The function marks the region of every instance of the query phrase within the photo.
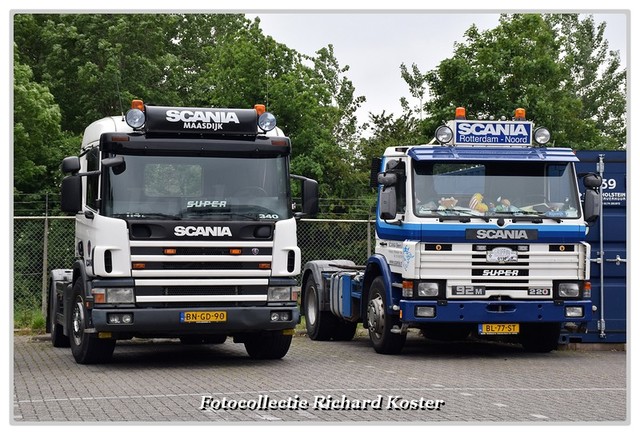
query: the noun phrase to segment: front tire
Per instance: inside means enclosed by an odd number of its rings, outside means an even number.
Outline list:
[[[381,354],[398,354],[401,352],[406,340],[406,333],[392,333],[391,331],[394,324],[399,323],[399,316],[388,314],[386,308],[388,304],[383,277],[376,277],[370,287],[369,294],[367,312],[367,323],[369,331],[369,336],[375,351]]]
[[[258,359],[262,360],[273,359],[281,359],[288,353],[292,339],[292,335],[285,335],[280,332],[276,332],[269,335],[254,334],[246,338],[244,342],[245,348],[247,352],[252,359]]]
[[[73,290],[73,304],[71,308],[71,318],[69,319],[70,345],[73,356],[77,363],[82,364],[96,364],[108,362],[111,358],[114,350],[116,341],[111,339],[101,339],[94,333],[87,333],[86,328],[89,314],[85,308],[84,299],[84,288],[80,278],[74,283]]]

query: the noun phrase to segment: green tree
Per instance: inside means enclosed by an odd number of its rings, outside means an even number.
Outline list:
[[[60,159],[68,152],[73,140],[78,138],[61,133],[60,124],[61,116],[59,107],[56,103],[54,97],[47,87],[34,81],[32,70],[21,62],[16,52],[14,58],[14,86],[13,90],[14,104],[14,193],[32,193],[47,190],[51,191],[60,179],[59,170]]]
[[[596,128],[604,134],[602,148],[614,148],[626,144],[626,70],[621,67],[619,52],[609,50],[609,45],[604,36],[606,23],[596,24],[592,15],[582,18],[577,14],[550,14],[543,17],[552,26],[559,42],[562,61],[567,65],[571,78],[567,83],[567,88],[579,98],[582,104],[580,118],[594,120]]]
[[[470,117],[488,115],[512,117],[514,108],[521,107],[527,109],[528,118],[533,119],[539,125],[544,125],[552,131],[556,145],[588,149],[613,147],[623,145],[592,116],[593,111],[586,108],[594,93],[579,93],[579,86],[573,83],[578,71],[590,71],[602,64],[602,58],[590,57],[588,65],[576,56],[570,55],[574,52],[584,54],[587,50],[573,48],[572,39],[561,35],[565,32],[586,33],[582,30],[570,30],[565,21],[560,20],[558,33],[550,19],[538,14],[501,15],[499,26],[481,33],[474,25],[465,34],[466,42],[456,43],[453,57],[442,61],[437,68],[427,73],[427,81],[432,98],[425,104],[430,117],[422,126],[426,131],[433,131],[439,122],[452,117],[456,106],[465,106]],[[613,116],[619,122],[620,110],[607,117],[606,123],[611,124]],[[615,69],[620,63],[610,62],[607,67]],[[602,90],[606,93],[607,88],[603,86]]]
[[[296,172],[316,178],[321,182],[324,196],[349,196],[358,194],[361,176],[354,170],[359,132],[355,113],[365,97],[357,97],[352,83],[347,77],[348,67],[339,65],[331,46],[321,49],[313,56],[304,56],[262,33],[259,19],[252,21],[237,14],[17,14],[14,19],[16,49],[33,72],[33,81],[47,87],[60,109],[62,131],[80,134],[91,121],[126,110],[129,100],[140,97],[147,103],[165,105],[234,107],[251,107],[257,103],[265,103],[277,117],[279,125],[293,141],[292,169]]]

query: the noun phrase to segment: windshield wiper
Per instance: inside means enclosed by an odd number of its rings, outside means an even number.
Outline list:
[[[233,216],[240,217],[252,220],[257,221],[259,220],[258,216],[249,214],[235,212],[230,210],[229,208],[211,207],[200,207],[198,208],[194,208],[183,210],[183,216],[188,215],[215,215],[228,216],[229,218]]]
[[[456,209],[445,209],[443,210],[435,210],[431,212],[435,213],[446,212],[453,214],[442,215],[438,216],[439,220],[442,222],[446,220],[458,220],[463,223],[470,222],[470,218],[478,218],[483,220],[489,223],[490,217],[482,215],[478,215],[470,210]]]

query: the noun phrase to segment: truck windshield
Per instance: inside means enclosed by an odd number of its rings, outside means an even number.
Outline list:
[[[414,213],[418,216],[529,216],[538,218],[579,218],[581,213],[577,193],[576,179],[573,167],[570,163],[520,162],[428,162],[420,161],[413,164],[413,181]]]
[[[279,220],[291,217],[291,204],[289,186],[288,163],[286,157],[243,158],[239,157],[193,157],[124,155],[124,165],[105,169],[103,173],[104,195],[102,203],[103,212],[106,216],[142,219],[245,220]]]

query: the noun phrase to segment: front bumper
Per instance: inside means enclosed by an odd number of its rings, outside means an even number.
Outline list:
[[[592,317],[592,302],[588,300],[555,302],[551,301],[449,301],[445,303],[437,301],[421,300],[401,300],[399,304],[401,321],[405,323],[436,323],[440,322],[473,323],[562,322],[573,322],[580,323],[590,321]],[[435,317],[420,317],[416,316],[417,307],[433,307],[435,311]],[[582,307],[583,317],[569,317],[565,315],[565,307]]]
[[[262,306],[260,307],[223,307],[190,309],[190,308],[93,308],[92,313],[92,326],[98,332],[117,332],[136,335],[136,333],[159,337],[198,333],[207,334],[231,334],[247,332],[276,331],[294,328],[300,322],[300,314],[298,306]],[[180,321],[182,313],[196,311],[226,311],[226,321],[222,322],[198,323],[185,323]],[[133,322],[129,324],[111,324],[107,322],[110,313],[131,313],[133,317]],[[270,319],[273,311],[280,312],[290,312],[289,321],[274,321]]]

